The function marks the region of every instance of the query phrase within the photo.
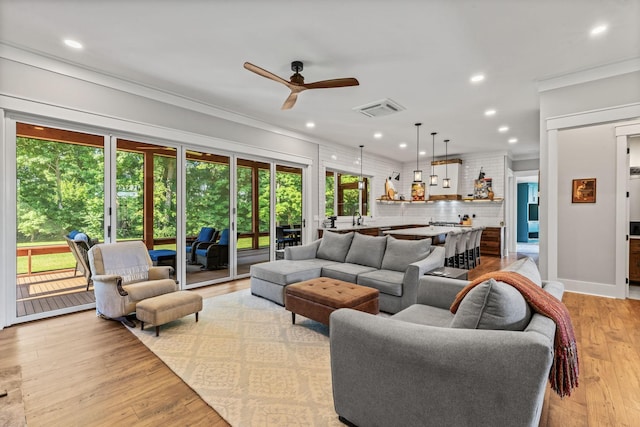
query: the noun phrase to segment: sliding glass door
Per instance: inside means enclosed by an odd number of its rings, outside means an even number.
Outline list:
[[[104,188],[105,136],[19,122],[16,125],[16,273],[16,317],[43,318],[43,313],[89,306],[95,301],[91,285],[87,254],[89,247],[96,242],[103,241],[104,219]]]
[[[231,278],[230,250],[233,234],[230,225],[230,160],[228,156],[193,150],[185,150],[185,229],[186,283],[187,287],[200,286]]]
[[[271,167],[270,163],[241,159],[237,159],[236,166],[236,211],[237,233],[236,266],[236,276],[245,276],[249,274],[251,265],[269,260],[271,203]]]
[[[137,138],[111,136],[104,132],[71,129],[8,120],[8,124],[15,129],[16,171],[16,264],[15,317],[21,322],[93,307],[95,302],[87,253],[93,244],[135,240],[144,241],[154,265],[172,265],[180,288],[191,288],[248,276],[251,265],[279,258],[285,245],[302,245],[305,225],[303,210],[303,168],[262,159],[258,160],[190,148],[177,143],[173,146]]]

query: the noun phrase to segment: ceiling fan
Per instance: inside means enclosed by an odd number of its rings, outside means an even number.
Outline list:
[[[304,78],[300,73],[303,69],[303,63],[300,61],[292,61],[291,68],[294,73],[288,81],[270,72],[248,62],[244,62],[244,68],[257,74],[270,79],[281,83],[288,87],[291,91],[290,95],[285,101],[281,109],[284,110],[291,109],[296,102],[298,94],[303,91],[309,89],[337,88],[342,87],[356,86],[360,84],[356,78],[342,78],[319,81],[305,84]]]

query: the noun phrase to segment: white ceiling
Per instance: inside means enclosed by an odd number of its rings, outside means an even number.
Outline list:
[[[0,42],[183,96],[324,141],[355,147],[363,143],[367,151],[405,161],[416,160],[416,122],[422,122],[419,145],[431,155],[431,132],[436,130],[436,155],[444,154],[443,139],[450,138],[449,154],[485,151],[510,150],[515,158],[537,158],[539,135],[538,81],[640,57],[640,0],[466,0],[323,0],[272,1],[138,0],[87,1],[73,0],[0,0]],[[246,60],[289,80],[291,60],[303,60],[306,82],[355,76],[361,84],[357,87],[304,91],[291,111],[279,110],[289,91],[282,85],[243,69]],[[368,118],[351,108],[389,97],[407,110],[388,117]],[[590,37],[589,29],[604,22],[609,30],[599,38]],[[76,52],[61,43],[67,37],[84,44],[84,49]],[[480,72],[487,76],[483,84],[470,84],[469,77]],[[498,112],[490,119],[482,114],[490,107]],[[499,125],[509,125],[506,135],[497,132]],[[311,131],[304,126],[309,119],[317,124]],[[382,139],[374,141],[373,134],[382,131]],[[517,144],[508,144],[509,137],[519,138]],[[407,142],[407,149],[398,148],[399,142]]]

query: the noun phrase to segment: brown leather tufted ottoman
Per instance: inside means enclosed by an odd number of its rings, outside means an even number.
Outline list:
[[[325,277],[319,277],[287,286],[285,290],[285,308],[292,313],[292,322],[295,323],[295,315],[298,314],[329,326],[329,317],[332,312],[340,308],[349,308],[377,315],[379,311],[379,291],[373,288],[357,285],[352,283]]]

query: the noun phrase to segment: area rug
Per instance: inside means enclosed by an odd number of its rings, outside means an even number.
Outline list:
[[[0,369],[0,404],[0,426],[16,427],[27,426],[25,416],[22,392],[22,383],[21,370],[20,366],[15,366],[8,368]]]
[[[328,327],[300,316],[296,316],[296,325],[291,324],[291,313],[271,302],[251,295],[249,289],[204,300],[199,322],[191,315],[162,326],[159,337],[155,337],[155,327],[130,329],[139,339],[193,389],[232,426],[342,426],[334,410],[331,384]]]

